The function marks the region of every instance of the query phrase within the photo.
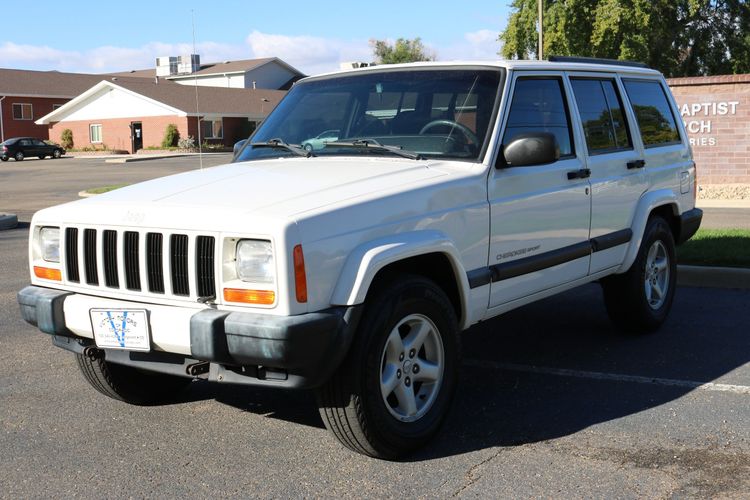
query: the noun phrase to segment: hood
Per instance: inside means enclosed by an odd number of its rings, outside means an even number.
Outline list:
[[[448,174],[444,171],[433,168],[430,162],[395,158],[340,158],[288,158],[237,163],[179,174],[141,183],[55,208],[56,214],[68,212],[64,217],[72,222],[86,222],[96,224],[164,226],[161,213],[173,222],[165,227],[174,227],[175,218],[185,220],[188,215],[194,220],[212,220],[212,226],[225,219],[250,218],[294,219],[297,214],[371,195],[396,189],[401,189]]]

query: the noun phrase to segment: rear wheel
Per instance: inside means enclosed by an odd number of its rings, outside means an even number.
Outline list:
[[[23,161],[25,156],[24,157],[24,153],[20,151],[18,151],[14,156],[15,160],[18,161]]]
[[[191,378],[168,375],[140,370],[132,367],[107,362],[101,355],[93,357],[77,354],[77,362],[83,376],[92,387],[101,393],[111,398],[135,405],[150,405],[162,403],[173,400],[176,394],[190,384]]]
[[[605,278],[602,283],[607,311],[613,322],[624,331],[638,333],[652,332],[658,329],[665,320],[671,308],[676,286],[676,269],[674,241],[669,225],[662,217],[656,216],[649,219],[636,260],[626,273]]]
[[[357,452],[374,457],[392,459],[402,456],[424,445],[437,433],[447,414],[455,391],[460,350],[456,317],[452,305],[442,290],[430,280],[414,276],[394,282],[368,299],[357,335],[346,359],[327,383],[317,391],[319,409],[326,426],[342,444]]]
[[[39,157],[38,158],[41,160],[45,159],[46,155],[41,154],[37,156]]]

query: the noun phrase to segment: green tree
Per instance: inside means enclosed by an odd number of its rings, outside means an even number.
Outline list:
[[[435,59],[434,54],[429,53],[422,43],[420,38],[411,39],[399,38],[392,46],[388,41],[371,39],[369,43],[379,64],[391,64],[424,61],[431,61]]]
[[[670,76],[687,76],[750,72],[750,4],[745,0],[544,0],[544,54],[570,55],[642,61]],[[498,37],[504,44],[500,54],[507,58],[532,58],[536,56],[537,44],[537,0],[512,0],[512,12],[507,28]]]

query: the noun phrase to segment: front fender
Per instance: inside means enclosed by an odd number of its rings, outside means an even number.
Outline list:
[[[623,273],[628,271],[634,262],[642,242],[649,216],[653,210],[661,206],[670,206],[675,215],[680,214],[679,200],[673,191],[669,189],[662,189],[644,194],[640,199],[637,206],[631,226],[633,233],[633,237],[631,240],[623,262],[617,273]]]
[[[469,290],[469,284],[466,272],[461,262],[459,253],[452,241],[442,232],[431,230],[402,233],[370,241],[355,248],[348,256],[333,292],[331,300],[331,305],[355,305],[363,303],[374,278],[380,270],[388,265],[408,258],[435,253],[444,254],[450,261],[459,292],[463,318],[467,318]]]

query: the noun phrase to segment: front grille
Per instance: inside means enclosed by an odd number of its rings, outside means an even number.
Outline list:
[[[64,232],[66,281],[73,283],[82,283],[97,287],[102,286],[112,289],[121,289],[148,294],[156,294],[181,298],[212,298],[216,295],[215,270],[216,240],[214,236],[161,233],[157,232],[67,227]],[[79,246],[84,250],[80,253]]]

